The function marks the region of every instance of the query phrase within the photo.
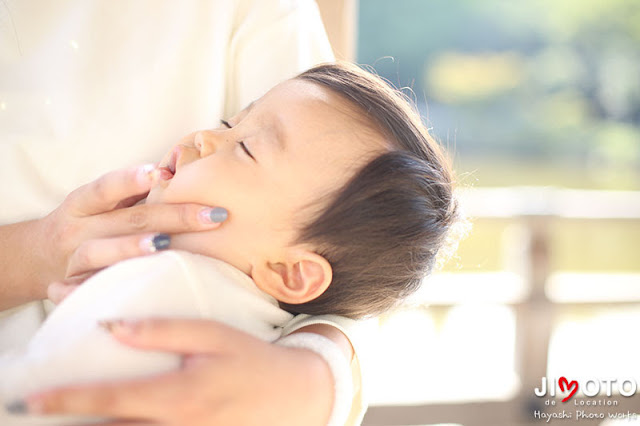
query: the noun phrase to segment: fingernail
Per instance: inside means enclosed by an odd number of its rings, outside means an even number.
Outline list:
[[[112,334],[125,335],[130,335],[134,334],[137,330],[139,326],[139,322],[134,320],[102,320],[98,321],[97,325]]]
[[[155,164],[145,164],[147,165],[140,166],[138,170],[137,175],[138,181],[142,184],[147,184],[152,181],[153,181],[154,177],[154,172],[156,168]]]
[[[228,211],[221,207],[217,207],[210,209],[204,209],[200,211],[200,218],[202,222],[207,223],[219,223],[223,222],[227,219],[228,215]]]
[[[143,251],[149,253],[155,253],[155,252],[168,249],[170,245],[170,237],[168,234],[161,233],[153,235],[143,238],[140,242],[140,246]]]
[[[168,249],[170,244],[170,237],[168,234],[160,233],[161,234],[156,234],[152,239],[152,246],[154,250],[152,251],[157,251],[164,250]]]
[[[16,401],[9,402],[4,405],[7,412],[18,415],[21,414],[25,414],[29,412],[29,410],[28,406],[24,400],[14,400]]]

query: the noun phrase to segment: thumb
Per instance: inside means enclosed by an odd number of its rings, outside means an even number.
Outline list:
[[[113,171],[105,174],[99,178],[73,191],[67,198],[66,202],[69,213],[79,216],[88,216],[113,210],[124,200],[129,200],[135,197],[139,198],[148,192],[158,177],[158,171],[152,163],[146,165]]]
[[[49,284],[47,288],[47,296],[53,303],[58,304],[79,287],[82,283],[95,274],[95,270],[90,272],[67,278],[61,281],[56,281]]]
[[[63,301],[66,297],[79,287],[79,284],[66,284],[63,282],[52,282],[47,288],[47,298],[53,302],[54,304],[58,304]]]

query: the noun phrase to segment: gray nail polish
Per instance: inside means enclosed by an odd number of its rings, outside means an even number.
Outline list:
[[[5,407],[6,411],[12,414],[25,414],[28,412],[28,408],[26,403],[22,400],[16,400],[12,402],[5,403]]]
[[[209,213],[209,217],[211,221],[211,222],[218,223],[224,222],[227,218],[228,214],[227,210],[221,207],[217,207],[212,209]]]
[[[170,242],[170,236],[167,234],[161,233],[154,236],[151,241],[153,247],[155,252],[156,251],[164,250],[168,248],[169,248]]]

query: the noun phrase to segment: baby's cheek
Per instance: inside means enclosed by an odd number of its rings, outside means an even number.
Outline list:
[[[235,223],[231,216],[218,228],[214,230],[172,235],[171,245],[171,249],[183,250],[202,255],[215,258],[226,262],[247,273],[250,269],[248,265],[248,259],[252,258],[254,246],[247,232]]]
[[[171,248],[174,249],[183,250],[208,256],[222,259],[231,247],[232,235],[233,233],[225,223],[221,227],[214,230],[180,234],[172,235]]]
[[[154,202],[175,203],[195,203],[215,207],[220,205],[217,202],[217,198],[211,195],[211,187],[206,185],[202,180],[192,178],[186,173],[182,173],[177,175],[172,179],[158,183],[158,185],[151,190],[150,194]]]

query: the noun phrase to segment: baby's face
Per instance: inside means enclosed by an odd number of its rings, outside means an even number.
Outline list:
[[[217,230],[177,235],[172,238],[172,247],[207,255],[226,261],[250,275],[253,267],[262,262],[276,263],[282,261],[301,228],[317,210],[304,208],[343,185],[356,171],[384,149],[382,138],[373,136],[354,116],[347,103],[328,90],[306,81],[291,80],[277,86],[256,102],[228,121],[230,127],[223,125],[216,129],[199,131],[186,136],[165,156],[160,165],[174,170],[174,176],[153,188],[146,201],[150,203],[177,203],[190,202],[227,208],[229,217]]]

